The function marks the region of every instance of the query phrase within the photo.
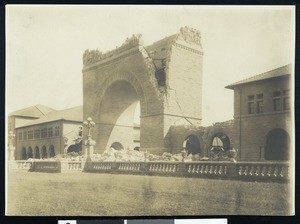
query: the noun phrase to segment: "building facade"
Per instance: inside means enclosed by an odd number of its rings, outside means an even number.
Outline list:
[[[57,111],[53,109],[43,105],[38,104],[38,105],[33,106],[16,111],[13,112],[8,115],[8,132],[13,131],[11,132],[16,133],[16,128],[17,128],[28,123],[32,121],[43,117],[50,113]],[[14,141],[14,147],[16,144],[16,138]]]
[[[242,160],[288,160],[291,153],[291,144],[293,133],[291,108],[293,108],[291,98],[291,83],[292,65],[287,65],[282,67],[272,70],[227,86],[227,88],[234,90],[234,112],[235,128],[239,133],[237,145],[240,150],[239,157]]]
[[[50,158],[59,154],[63,154],[74,151],[81,151],[79,144],[81,143],[82,135],[82,106],[77,107],[50,113],[46,116],[32,121],[20,126],[21,127],[16,128],[16,151],[15,158],[19,160],[24,160],[30,158]]]
[[[292,116],[293,101],[291,99],[292,95],[291,76],[293,73],[292,65],[288,65],[257,75],[230,85],[226,86],[226,88],[234,90],[234,120],[219,122],[211,126],[206,127],[184,126],[173,126],[170,133],[172,144],[172,153],[178,153],[181,149],[185,148],[194,153],[198,153],[204,156],[209,156],[210,150],[215,147],[221,147],[226,151],[232,148],[238,149],[238,160],[243,161],[284,161],[290,159],[294,149],[292,142],[294,133]]]

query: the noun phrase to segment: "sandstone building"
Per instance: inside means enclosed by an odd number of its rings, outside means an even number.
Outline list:
[[[38,119],[34,119],[15,128],[16,140],[16,149],[15,158],[19,160],[21,159],[36,158],[48,158],[53,157],[58,154],[63,154],[72,151],[77,151],[79,150],[77,146],[78,142],[82,136],[82,106],[72,108],[53,112],[52,112]]]

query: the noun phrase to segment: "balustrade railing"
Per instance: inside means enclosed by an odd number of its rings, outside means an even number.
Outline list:
[[[163,173],[175,173],[179,171],[179,163],[160,162],[150,162],[148,166],[148,172]]]
[[[289,177],[289,167],[287,163],[281,162],[271,162],[263,163],[249,162],[245,162],[243,163],[241,162],[237,164],[237,175],[241,177],[256,178],[265,179],[269,178],[273,178],[277,179],[279,178],[284,179],[288,179]]]
[[[269,181],[278,180],[288,180],[290,177],[289,163],[285,162],[240,162],[234,163],[230,162],[210,161],[188,162],[182,163],[184,162],[98,162],[94,161],[87,163],[76,161],[23,161],[19,160],[9,164],[9,170],[23,170],[51,172],[68,172],[83,171],[84,167],[86,172],[95,172],[128,173],[140,173],[152,175],[165,175],[176,176],[199,177],[215,178],[243,180],[247,179],[252,180],[271,180]]]
[[[117,165],[117,169],[123,171],[141,171],[141,163],[129,162],[118,162]]]
[[[103,170],[111,170],[112,168],[112,166],[113,162],[91,162],[90,170],[92,171]]]
[[[9,171],[29,171],[31,169],[33,161],[32,163],[32,161],[22,160],[18,160],[14,161],[9,161],[8,163]]]
[[[225,163],[207,162],[203,162],[199,163],[190,163],[186,164],[186,167],[187,173],[194,175],[221,176],[226,176],[228,173],[228,167],[233,165],[233,163]]]

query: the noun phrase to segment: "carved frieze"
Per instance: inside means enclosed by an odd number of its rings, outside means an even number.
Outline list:
[[[201,36],[200,31],[186,26],[180,29],[180,37],[185,41],[189,43],[194,43],[201,46]]]

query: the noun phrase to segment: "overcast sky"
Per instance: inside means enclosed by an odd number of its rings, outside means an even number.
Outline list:
[[[57,109],[62,109],[82,104],[82,56],[85,49],[98,49],[103,52],[113,49],[123,43],[125,39],[133,34],[142,33],[145,46],[165,37],[179,32],[180,27],[188,26],[201,30],[204,53],[203,82],[203,124],[208,125],[215,122],[233,119],[233,91],[223,87],[234,82],[294,62],[294,7],[265,7],[261,6],[257,7],[185,6],[59,6],[39,6],[25,5],[6,7],[7,18],[6,23],[6,108],[8,112],[38,104],[42,104]]]

